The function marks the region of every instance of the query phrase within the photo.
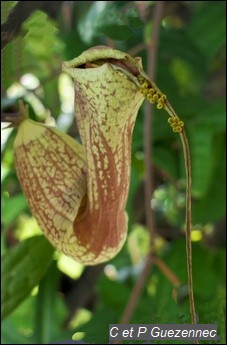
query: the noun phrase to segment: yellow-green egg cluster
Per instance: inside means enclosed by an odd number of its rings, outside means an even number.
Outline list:
[[[183,121],[180,120],[179,117],[175,116],[176,117],[172,117],[168,119],[168,122],[172,128],[173,132],[178,132],[178,133],[182,132],[182,129],[184,125]]]
[[[151,83],[143,77],[139,75],[138,80],[141,85],[140,90],[140,91],[148,100],[152,104],[156,102],[157,104],[157,109],[162,109],[164,106],[166,98],[167,99],[166,95],[165,95],[159,91],[155,90]]]

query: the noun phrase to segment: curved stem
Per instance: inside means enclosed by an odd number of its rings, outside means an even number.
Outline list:
[[[192,257],[191,234],[191,169],[190,152],[187,137],[183,126],[181,133],[179,133],[183,149],[184,159],[185,163],[186,181],[186,244],[187,264],[188,284],[189,298],[190,310],[191,320],[192,324],[196,324],[196,315],[194,298],[193,287],[192,263]],[[177,117],[177,115],[174,110],[168,101],[165,102],[165,109],[172,118]]]
[[[186,188],[186,243],[187,261],[188,283],[189,296],[190,306],[190,311],[192,324],[196,324],[196,315],[194,299],[193,286],[192,263],[192,257],[191,234],[191,170],[190,155],[188,142],[184,128],[180,134],[180,136],[183,148],[184,158],[185,162],[186,178],[187,183]]]

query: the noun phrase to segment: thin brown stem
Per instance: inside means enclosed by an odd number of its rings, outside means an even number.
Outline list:
[[[111,39],[107,37],[107,46],[113,49],[115,49],[115,42]]]
[[[182,144],[185,164],[186,178],[186,246],[187,262],[188,284],[189,298],[190,310],[191,320],[192,324],[196,324],[196,314],[194,298],[193,286],[192,263],[192,257],[191,234],[191,178],[191,169],[190,152],[187,138],[184,127],[180,133],[180,137]],[[166,100],[165,109],[171,117],[177,116],[174,110],[168,101]],[[197,343],[199,342],[194,342]]]
[[[144,129],[144,142],[145,164],[144,189],[145,189],[145,208],[146,224],[150,234],[150,245],[151,251],[153,251],[155,235],[155,226],[152,214],[151,205],[151,198],[153,191],[153,176],[151,158],[152,160],[152,150],[153,142],[151,130],[152,126],[153,118],[153,107],[147,101],[145,110]],[[164,2],[162,1],[158,1],[155,6],[154,13],[154,27],[150,43],[147,47],[148,65],[148,74],[151,80],[155,80],[156,69],[157,55],[157,44],[159,37],[160,26],[160,22],[162,17]]]
[[[146,45],[145,43],[141,43],[131,48],[128,52],[129,55],[132,56],[136,56],[140,51],[145,50],[147,46]]]
[[[184,158],[185,162],[186,178],[187,183],[186,188],[186,241],[187,261],[188,283],[189,296],[190,306],[190,311],[192,324],[196,324],[196,315],[194,299],[193,286],[192,263],[192,257],[191,234],[191,170],[190,155],[187,137],[186,138],[186,134],[184,128],[180,134],[180,136],[183,148]]]
[[[140,276],[135,285],[126,307],[122,315],[120,322],[121,324],[125,324],[128,323],[136,307],[143,288],[145,283],[151,267],[153,263],[153,257],[152,255],[148,255],[145,262],[143,269]]]

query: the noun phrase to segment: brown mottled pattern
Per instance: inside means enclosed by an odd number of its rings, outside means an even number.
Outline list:
[[[75,80],[75,102],[76,116],[81,137],[85,150],[87,165],[88,210],[84,219],[80,222],[74,221],[74,227],[75,233],[79,242],[85,247],[89,253],[94,253],[94,257],[93,262],[98,262],[105,261],[113,257],[121,248],[125,240],[127,232],[127,219],[125,211],[130,177],[131,143],[132,132],[138,110],[143,100],[136,87],[132,82],[127,79],[123,73],[113,71],[111,67],[107,65],[100,81],[98,79],[97,73],[98,69],[87,70],[88,75],[86,79],[77,77]]]
[[[72,237],[72,223],[77,215],[80,204],[86,192],[86,177],[78,164],[78,160],[81,165],[82,159],[81,155],[76,156],[75,151],[64,140],[66,136],[55,129],[46,127],[42,136],[36,137],[35,132],[39,125],[30,121],[26,129],[34,131],[34,139],[27,144],[16,145],[14,150],[16,170],[24,192],[28,200],[30,207],[40,226],[44,231],[47,236],[54,245],[61,248],[62,244],[69,242],[69,238]]]

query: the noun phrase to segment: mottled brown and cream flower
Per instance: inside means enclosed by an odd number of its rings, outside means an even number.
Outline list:
[[[129,187],[130,175],[131,143],[132,133],[138,110],[145,97],[139,90],[138,74],[144,74],[140,58],[132,58],[128,54],[106,47],[96,47],[86,51],[78,57],[63,64],[63,70],[73,76],[75,88],[75,111],[82,144],[56,129],[35,122],[26,118],[20,123],[14,146],[16,169],[23,191],[26,196],[32,212],[42,230],[53,245],[67,255],[84,264],[93,265],[109,260],[117,254],[125,242],[127,231],[127,215],[125,211]]]

